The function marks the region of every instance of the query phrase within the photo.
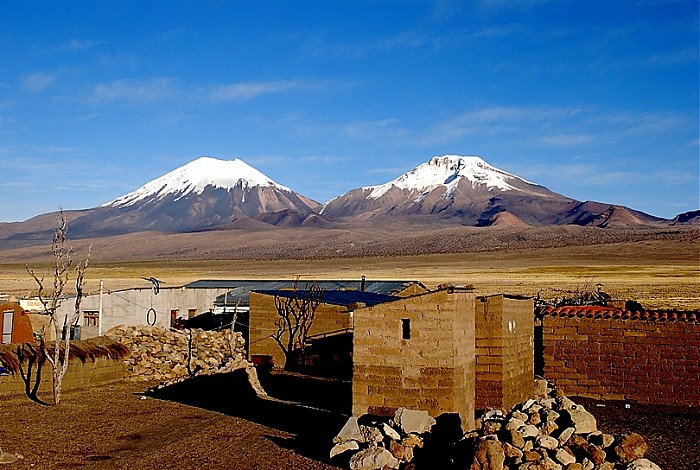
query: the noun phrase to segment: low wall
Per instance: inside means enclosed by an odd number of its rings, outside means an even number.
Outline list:
[[[107,336],[127,347],[131,353],[124,360],[127,380],[140,381],[154,381],[164,383],[180,380],[201,373],[212,373],[230,371],[251,366],[246,359],[244,341],[240,332],[231,332],[228,328],[221,331],[206,331],[199,329],[174,330],[145,326],[127,326],[120,325],[107,332]]]
[[[63,391],[102,385],[118,381],[124,378],[125,372],[125,366],[122,358],[100,357],[90,358],[83,360],[74,356],[69,362],[69,366],[63,379],[62,386]],[[0,396],[25,394],[25,384],[19,372],[13,374],[0,376]],[[52,393],[52,368],[47,360],[41,367],[41,374],[40,385],[37,396],[46,401],[51,401]],[[35,364],[32,369],[32,387],[35,381],[37,366]],[[26,373],[26,362],[23,367]]]
[[[656,404],[700,406],[700,324],[694,321],[663,321],[617,318],[601,318],[601,311],[588,311],[587,316],[579,316],[573,310],[567,313],[547,312],[541,316],[541,334],[544,374],[547,379],[555,382],[566,394],[603,399],[615,399]]]

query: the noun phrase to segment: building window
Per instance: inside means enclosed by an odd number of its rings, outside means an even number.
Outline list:
[[[403,340],[407,340],[411,339],[411,330],[410,319],[403,319],[401,320],[402,324],[402,338]]]
[[[88,327],[95,327],[99,326],[99,311],[83,311],[83,326]]]
[[[190,319],[197,315],[197,309],[195,308],[191,308],[189,309],[188,310],[188,319]]]
[[[9,310],[2,313],[2,343],[11,343],[12,341],[13,322],[14,312],[13,310]]]

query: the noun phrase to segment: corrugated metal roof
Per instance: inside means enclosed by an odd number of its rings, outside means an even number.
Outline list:
[[[226,305],[248,305],[250,291],[291,289],[296,281],[288,279],[286,280],[201,280],[193,282],[184,286],[186,288],[213,288],[229,290],[225,300]],[[363,291],[390,296],[395,295],[413,285],[417,285],[427,290],[425,286],[418,281],[406,280],[364,280],[365,287]],[[309,285],[314,284],[327,291],[353,291],[362,292],[362,280],[298,280],[299,291]],[[219,295],[215,302],[216,307],[224,305],[224,295]]]
[[[367,306],[371,306],[400,299],[400,297],[393,296],[364,291],[340,290],[329,290],[322,293],[321,302],[326,304],[343,306],[347,306],[358,303],[362,303]],[[292,290],[255,290],[255,292],[278,297],[293,298],[295,294]],[[296,294],[301,298],[308,294],[307,291],[299,289]]]

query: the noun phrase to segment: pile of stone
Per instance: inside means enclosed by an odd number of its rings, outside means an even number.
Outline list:
[[[351,470],[443,468],[459,468],[475,470],[659,470],[658,466],[644,457],[648,445],[639,434],[633,433],[615,436],[598,431],[595,417],[582,406],[550,388],[545,394],[516,405],[507,414],[500,410],[488,410],[476,422],[476,429],[449,439],[451,434],[440,431],[438,436],[433,420],[424,412],[399,409],[391,420],[366,415],[357,419],[352,417],[334,440],[335,445],[331,451],[331,458],[347,453],[352,453],[348,463]]]
[[[107,332],[107,336],[129,347],[130,354],[125,360],[128,379],[135,381],[155,381],[167,384],[197,375],[227,372],[253,366],[246,359],[244,340],[239,332],[232,332],[228,329],[220,331],[206,331],[197,329],[177,330],[167,330],[159,327],[143,326],[131,326],[127,327],[120,325]]]
[[[331,459],[349,451],[355,452],[349,460],[349,468],[353,470],[366,469],[398,469],[402,463],[410,463],[413,459],[415,449],[424,448],[424,435],[430,431],[436,421],[424,411],[398,408],[391,419],[386,420],[379,417],[370,417],[366,415],[359,420],[353,417],[349,419],[333,441],[335,445],[330,452]]]

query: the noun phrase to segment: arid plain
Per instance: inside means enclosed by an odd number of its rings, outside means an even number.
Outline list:
[[[431,289],[444,282],[473,286],[480,295],[500,293],[537,296],[549,299],[595,290],[598,285],[615,299],[640,301],[648,309],[700,310],[700,230],[693,228],[666,230],[596,230],[573,228],[506,230],[455,228],[400,233],[390,229],[383,231],[319,231],[279,230],[251,233],[229,231],[173,235],[153,234],[75,241],[76,260],[85,255],[87,244],[92,246],[91,264],[88,271],[87,291],[96,292],[102,279],[107,290],[150,286],[143,278],[154,277],[162,281],[162,287],[176,287],[198,279],[272,279],[300,277],[304,279],[358,279],[363,275],[370,279],[419,280]],[[35,292],[35,284],[24,265],[46,272],[50,259],[47,245],[27,248],[0,250],[0,292],[29,295]]]

